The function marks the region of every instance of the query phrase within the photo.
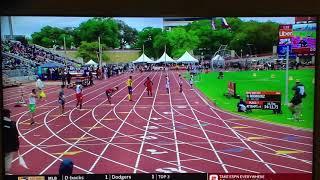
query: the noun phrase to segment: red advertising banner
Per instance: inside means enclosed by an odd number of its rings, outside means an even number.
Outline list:
[[[236,83],[232,82],[228,82],[228,93],[233,96],[236,96]]]
[[[282,39],[287,39],[293,37],[293,33],[292,29],[280,29],[279,32],[279,38]]]

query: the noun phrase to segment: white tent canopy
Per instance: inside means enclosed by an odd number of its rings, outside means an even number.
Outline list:
[[[97,65],[98,67],[98,63],[94,62],[91,58],[91,60],[84,64],[87,65],[92,65],[96,67]]]
[[[213,64],[218,65],[221,66],[219,65],[224,65],[225,61],[225,60],[222,56],[218,54],[218,55],[215,56],[211,59],[212,63]]]
[[[222,56],[218,55],[217,55],[211,59],[214,61],[224,61],[224,58]]]
[[[176,63],[176,61],[174,60],[165,53],[160,57],[161,58],[157,60],[156,63]]]
[[[152,60],[144,54],[142,54],[138,59],[132,62],[133,63],[156,63],[156,62]]]
[[[198,63],[199,61],[195,58],[192,56],[186,51],[183,55],[183,56],[178,59],[177,62],[178,63]]]

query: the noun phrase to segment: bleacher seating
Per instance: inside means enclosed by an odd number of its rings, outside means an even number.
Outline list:
[[[79,63],[76,61],[66,57],[64,57],[53,52],[46,48],[36,45],[22,44],[21,42],[17,41],[3,41],[1,42],[3,49],[2,47],[2,52],[8,53],[14,55],[22,57],[26,59],[32,60],[36,65],[39,65],[52,61],[64,64],[66,63],[68,66],[72,66]]]

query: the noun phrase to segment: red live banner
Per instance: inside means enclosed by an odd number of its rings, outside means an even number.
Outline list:
[[[229,173],[227,174],[208,174],[208,180],[283,180],[287,179],[294,180],[312,180],[312,174],[310,173],[293,173],[289,174],[285,173],[273,174],[247,174],[233,173]]]

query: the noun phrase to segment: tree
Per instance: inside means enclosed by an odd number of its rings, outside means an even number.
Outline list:
[[[174,28],[172,31],[168,32],[167,36],[170,46],[172,47],[171,52],[171,56],[177,58],[184,54],[187,50],[188,51],[195,49],[197,47],[198,47],[199,42],[199,38],[197,37],[195,33],[191,32],[187,32],[184,28]]]
[[[81,41],[92,42],[97,42],[98,40],[99,35],[101,39],[101,43],[106,45],[107,47],[116,48],[120,46],[119,39],[120,36],[119,31],[119,27],[117,23],[114,19],[110,18],[92,18],[85,22],[81,23],[77,29],[75,31],[76,36],[75,41],[76,39],[76,44],[80,44]]]
[[[167,32],[165,31],[162,32],[155,36],[153,43],[153,49],[154,47],[156,57],[161,57],[165,50],[165,46],[166,48],[166,52],[167,54],[171,54],[171,51],[172,47],[171,47],[167,36]]]
[[[248,22],[245,22],[240,26],[242,35],[238,36],[239,42],[238,47],[241,46],[243,47],[241,48],[245,48],[246,53],[250,53],[250,49],[244,47],[244,43],[245,45],[249,44],[252,44],[255,49],[251,50],[252,51],[257,51],[254,53],[261,53],[272,52],[272,46],[277,44],[278,34],[278,25],[277,23],[269,22],[263,23],[252,21]],[[235,45],[235,43],[232,44]]]
[[[154,41],[156,36],[161,34],[162,33],[162,29],[161,28],[157,28],[147,27],[138,33],[138,36],[137,41],[135,45],[135,48],[141,48],[141,50],[143,45],[144,45],[145,53],[147,56],[155,58],[159,58],[159,53],[157,53],[157,50],[153,48]]]
[[[98,58],[99,46],[98,42],[89,42],[83,41],[79,47],[77,53],[77,57],[80,57],[84,59],[84,62],[88,62],[91,59],[96,60],[94,61],[98,62]],[[108,60],[107,56],[103,53],[102,55],[102,59],[104,60]],[[103,44],[101,44],[101,48],[102,50],[106,48],[107,47]]]
[[[127,24],[120,20],[117,20],[118,26],[119,26],[120,34],[120,47],[121,49],[125,47],[127,45],[133,46],[136,43],[137,39],[138,31],[136,29],[129,26]]]
[[[72,32],[64,30],[56,27],[46,26],[39,31],[41,32],[36,32],[31,35],[33,43],[39,45],[49,48],[52,48],[54,44],[55,45],[63,46],[64,44],[63,37],[66,37],[66,46],[69,47],[70,47],[72,41],[74,41],[74,39],[72,33]]]
[[[213,39],[213,32],[214,32],[211,25],[211,21],[207,20],[199,20],[201,21],[196,21],[192,23],[187,26],[186,27],[187,30],[194,33],[199,39],[199,43],[197,48],[195,49],[194,53],[198,55],[201,53],[199,52],[201,51],[197,51],[199,48],[203,49],[201,52],[203,52],[204,50],[205,49],[205,54],[212,54],[214,53],[213,48],[214,47],[218,46],[214,44],[215,39]]]
[[[16,41],[19,41],[23,44],[28,44],[28,38],[24,36],[18,36],[14,38]]]

